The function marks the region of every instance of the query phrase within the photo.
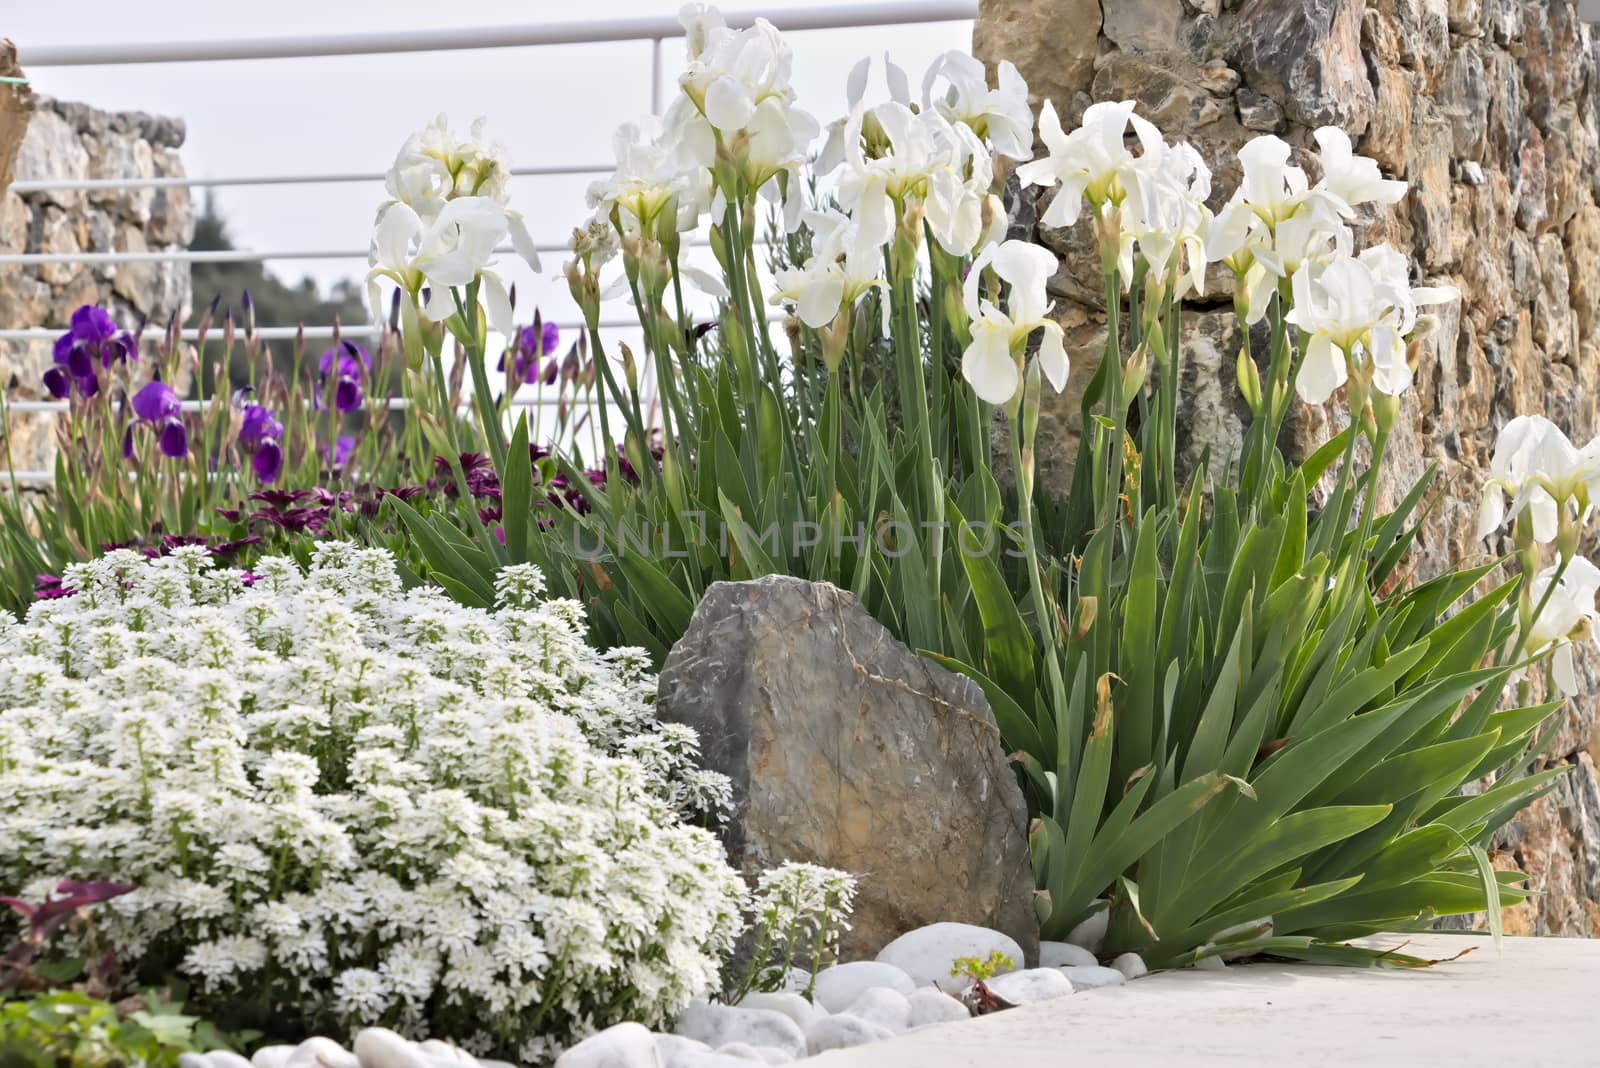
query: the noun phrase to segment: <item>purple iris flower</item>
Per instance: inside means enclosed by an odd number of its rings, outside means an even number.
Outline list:
[[[253,452],[251,460],[252,468],[260,481],[265,484],[269,484],[276,480],[282,470],[283,464],[282,448],[277,440],[269,437],[263,440]]]
[[[153,423],[176,417],[181,410],[181,403],[173,390],[158,378],[151,381],[134,394],[131,402],[135,413],[140,419]]]
[[[558,324],[553,321],[547,321],[542,324],[541,331],[536,339],[533,327],[524,328],[521,334],[522,347],[527,351],[537,356],[546,356],[552,354],[559,345],[560,333]]]
[[[53,366],[43,374],[43,382],[50,395],[57,399],[65,399],[71,394],[73,380],[68,370],[60,366]]]
[[[365,375],[371,368],[370,356],[364,348],[349,341],[343,341],[340,347],[326,351],[319,360],[319,371],[325,384],[330,375],[336,376],[334,406],[341,414],[360,409],[364,399],[362,382]]]
[[[282,437],[284,428],[281,423],[273,418],[273,413],[263,405],[250,404],[244,407],[238,441],[241,447],[248,453],[254,453],[268,440],[274,440]]]
[[[144,385],[132,398],[132,406],[139,419],[158,427],[158,446],[163,455],[176,460],[189,455],[187,431],[181,417],[181,403],[173,390],[158,378]],[[124,438],[124,457],[130,456],[132,451],[131,427]]]
[[[540,373],[540,361],[542,357],[551,355],[559,345],[560,333],[558,325],[554,322],[545,322],[538,328],[531,326],[520,329],[507,353],[514,356],[513,369],[518,383],[529,381],[536,375],[543,378],[546,385],[553,384],[558,370],[557,361],[551,361]],[[504,372],[506,365],[506,355],[502,355],[496,370]]]
[[[336,469],[343,468],[348,461],[356,445],[356,438],[346,435],[338,435],[331,449],[331,466]]]
[[[251,457],[252,469],[262,483],[270,484],[280,475],[283,465],[283,452],[280,441],[284,431],[283,425],[275,419],[271,410],[262,405],[246,403],[243,408],[237,444]],[[242,402],[245,395],[243,391],[235,397],[236,402]]]
[[[158,438],[158,446],[163,455],[173,459],[181,459],[189,455],[187,429],[181,419],[173,417],[167,419],[162,426]]]
[[[137,349],[131,336],[125,331],[119,331],[108,313],[98,306],[84,305],[75,310],[71,316],[69,329],[56,340],[52,351],[54,366],[45,372],[45,387],[57,399],[68,397],[75,385],[85,396],[93,396],[100,390],[95,366],[97,362],[101,371],[109,370],[115,362],[137,358]]]

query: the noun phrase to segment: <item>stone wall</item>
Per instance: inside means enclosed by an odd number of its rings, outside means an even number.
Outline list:
[[[1172,138],[1193,141],[1217,173],[1218,204],[1237,184],[1236,149],[1259,132],[1278,133],[1316,176],[1311,129],[1339,124],[1390,174],[1413,184],[1407,201],[1363,215],[1357,242],[1391,241],[1414,258],[1419,282],[1454,282],[1464,297],[1428,344],[1394,438],[1390,488],[1409,483],[1431,462],[1441,463],[1445,494],[1419,542],[1418,575],[1484,554],[1471,529],[1477,496],[1498,429],[1515,414],[1545,412],[1581,443],[1600,433],[1600,115],[1600,36],[1578,18],[1573,0],[983,0],[973,51],[991,65],[1006,57],[1018,65],[1039,103],[1052,98],[1069,129],[1093,100],[1131,99]],[[1507,829],[1498,862],[1522,867],[1542,894],[1507,915],[1508,932],[1600,936],[1600,782],[1595,775],[1597,698],[1589,695],[1570,704],[1548,759],[1573,765],[1575,772]],[[1248,415],[1232,379],[1238,340],[1230,308],[1231,282],[1208,288],[1219,302],[1188,309],[1185,426],[1192,456],[1203,444],[1235,442]],[[1030,225],[1040,203],[1021,197],[1018,220],[1065,261],[1051,288],[1075,349],[1075,377],[1092,373],[1105,332],[1098,269],[1085,228],[1059,232]],[[1064,486],[1077,434],[1074,390],[1041,425],[1054,441],[1041,457],[1042,477]],[[1287,433],[1292,451],[1327,439],[1328,413],[1302,408]],[[1589,694],[1600,694],[1600,663],[1590,654],[1586,671]]]
[[[0,192],[7,187],[11,179],[11,171],[33,107],[33,93],[27,85],[0,83]],[[0,39],[0,77],[24,77],[17,62],[15,45],[9,39]]]
[[[194,232],[189,189],[48,190],[19,194],[0,180],[0,250],[34,253],[133,251],[187,248]],[[185,136],[183,121],[137,113],[106,113],[83,105],[40,98],[28,118],[12,172],[16,181],[56,178],[83,179],[182,176],[178,150]],[[188,264],[154,263],[89,264],[66,262],[32,266],[0,265],[0,328],[65,328],[72,310],[85,303],[100,303],[130,330],[146,320],[158,334],[172,313],[187,317],[192,300]],[[0,341],[0,385],[11,398],[43,398],[41,375],[51,361],[50,341]],[[54,462],[50,418],[21,412],[13,417],[12,460],[17,469],[46,469]]]

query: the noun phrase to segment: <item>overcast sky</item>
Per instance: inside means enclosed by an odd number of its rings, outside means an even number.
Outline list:
[[[112,110],[143,110],[186,119],[189,139],[181,152],[189,174],[199,176],[384,170],[408,133],[442,110],[464,127],[479,115],[488,115],[493,135],[511,148],[513,164],[607,162],[613,126],[649,109],[650,45],[641,42],[375,56],[92,67],[41,67],[29,71],[39,92]],[[380,5],[322,0],[144,0],[76,0],[69,4],[8,4],[0,34],[16,40],[25,69],[29,45],[311,34],[557,21],[675,13],[677,0],[483,0],[446,5],[433,0],[388,0]],[[225,188],[216,195],[239,247],[256,249],[365,248],[381,184]],[[791,33],[800,103],[825,123],[845,110],[845,74],[857,57],[887,52],[911,72],[913,86],[936,54],[970,44],[970,22]],[[512,194],[540,244],[562,242],[583,218],[585,177],[517,178]],[[563,321],[574,314],[563,285],[512,268],[523,316],[531,314],[529,297]],[[309,273],[323,283],[364,274],[365,260],[276,262],[272,268],[292,280]],[[671,93],[683,56],[681,38],[663,45],[664,92]],[[777,10],[816,5],[808,0],[725,3],[732,10]],[[546,256],[546,275],[559,272],[560,256]]]

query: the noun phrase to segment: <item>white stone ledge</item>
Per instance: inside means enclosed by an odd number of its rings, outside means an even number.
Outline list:
[[[1089,991],[968,1021],[933,1027],[884,1043],[824,1054],[804,1062],[817,1068],[1043,1068],[1181,1065],[1385,1066],[1600,1065],[1600,940],[1507,938],[1500,954],[1487,937],[1430,934],[1374,940],[1387,948],[1409,939],[1408,953],[1437,959],[1477,946],[1463,959],[1428,969],[1358,969],[1292,964],[1239,964],[1224,971],[1163,973],[1112,989]]]

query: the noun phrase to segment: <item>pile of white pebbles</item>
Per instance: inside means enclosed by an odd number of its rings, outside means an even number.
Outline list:
[[[673,1033],[653,1033],[637,1023],[623,1023],[596,1034],[563,1054],[555,1068],[752,1068],[793,1063],[832,1050],[885,1041],[922,1027],[968,1019],[971,1014],[964,999],[971,980],[951,975],[953,961],[964,958],[988,959],[995,951],[1019,966],[1025,957],[1017,942],[1001,932],[966,924],[942,923],[913,930],[887,945],[874,960],[838,964],[818,972],[810,1001],[801,994],[810,975],[796,971],[784,992],[749,994],[736,1005],[697,1002],[680,1014]],[[1072,933],[1073,942],[1041,942],[1038,968],[1009,970],[984,982],[990,994],[1012,1005],[1023,1005],[1119,984],[1147,973],[1143,960],[1127,953],[1103,968],[1090,948],[1104,937],[1104,911]]]

